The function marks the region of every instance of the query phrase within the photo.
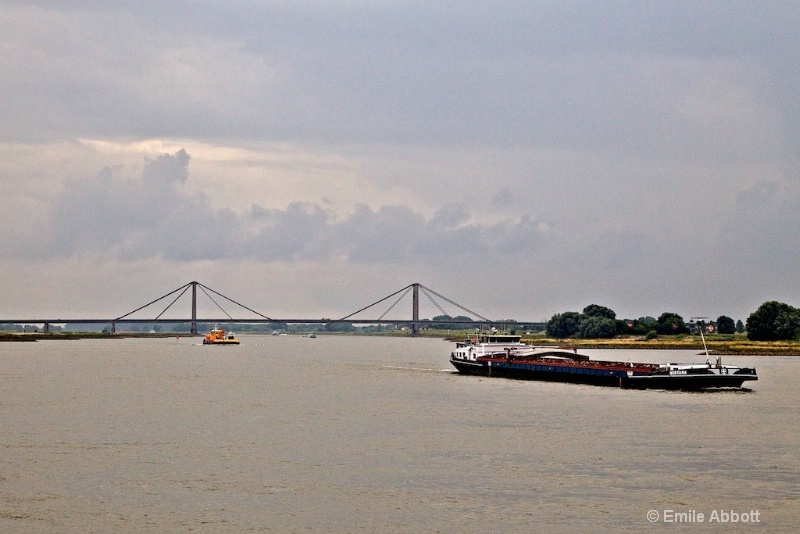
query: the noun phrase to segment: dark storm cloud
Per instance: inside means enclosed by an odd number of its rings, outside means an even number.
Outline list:
[[[44,248],[30,248],[29,252],[43,257],[79,255],[94,252],[108,252],[125,261],[159,257],[178,262],[224,259],[255,259],[266,262],[325,261],[333,258],[362,263],[436,263],[443,255],[452,259],[472,258],[487,253],[499,256],[532,250],[541,240],[538,224],[529,217],[491,225],[461,224],[471,215],[465,206],[449,206],[428,218],[404,206],[384,206],[374,210],[362,204],[343,219],[337,219],[334,213],[317,204],[296,202],[284,209],[268,209],[255,205],[242,214],[226,208],[212,208],[206,196],[186,187],[190,157],[184,150],[145,162],[140,177],[119,177],[109,168],[88,179],[69,178],[64,181],[62,193],[53,199],[51,224],[41,232],[50,238]]]

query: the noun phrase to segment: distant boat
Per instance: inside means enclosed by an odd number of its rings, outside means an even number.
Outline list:
[[[312,332],[313,333],[308,333],[304,335],[304,337],[309,338],[316,338],[316,334]]]
[[[215,327],[203,338],[203,345],[238,345],[240,342],[233,332],[226,333],[225,330]]]

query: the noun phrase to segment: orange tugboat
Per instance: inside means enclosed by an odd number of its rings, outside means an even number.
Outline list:
[[[238,345],[240,342],[233,332],[226,333],[224,330],[217,327],[214,327],[205,337],[203,340],[203,344],[216,345]]]

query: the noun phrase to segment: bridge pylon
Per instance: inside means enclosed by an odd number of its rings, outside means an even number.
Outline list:
[[[193,281],[191,282],[192,288],[191,318],[191,335],[198,335],[197,322],[197,286],[198,282]]]
[[[411,328],[412,332],[412,336],[419,336],[419,293],[420,283],[412,283],[412,323]]]

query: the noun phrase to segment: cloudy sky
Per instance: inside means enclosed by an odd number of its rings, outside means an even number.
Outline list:
[[[800,306],[800,8],[797,2],[402,1],[0,1],[0,279],[3,283],[0,318],[119,316],[194,279],[271,317],[341,317],[416,281],[487,317],[539,320],[597,302],[631,318],[671,311],[687,317],[728,315],[743,320],[767,299]],[[441,313],[423,299],[423,317]],[[410,319],[410,300],[397,315]],[[462,311],[444,304],[451,316]]]

